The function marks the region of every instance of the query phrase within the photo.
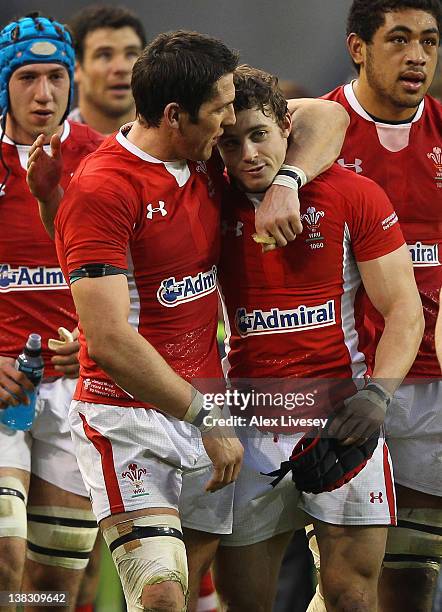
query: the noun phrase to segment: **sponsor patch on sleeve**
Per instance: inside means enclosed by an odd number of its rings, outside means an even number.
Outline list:
[[[394,212],[391,214],[381,222],[383,230],[385,231],[392,227],[392,226],[398,222],[398,218],[396,212]]]

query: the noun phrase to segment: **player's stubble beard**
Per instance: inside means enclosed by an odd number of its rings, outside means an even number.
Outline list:
[[[386,102],[388,106],[397,108],[398,110],[409,109],[417,109],[424,97],[430,84],[428,81],[428,76],[425,83],[423,93],[418,97],[407,96],[405,93],[401,95],[399,91],[395,94],[393,89],[394,85],[391,86],[391,92],[388,86],[385,86],[378,77],[378,73],[376,70],[374,65],[373,54],[369,46],[367,48],[367,58],[365,66],[366,80],[371,89],[376,93],[377,97]],[[399,76],[395,83],[399,89],[400,85]]]

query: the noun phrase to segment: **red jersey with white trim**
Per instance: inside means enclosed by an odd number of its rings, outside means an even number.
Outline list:
[[[54,353],[47,348],[48,338],[58,338],[57,327],[62,326],[70,330],[76,326],[76,314],[68,286],[63,277],[58,261],[54,243],[47,234],[39,216],[38,206],[26,183],[26,166],[30,146],[16,145],[5,136],[2,145],[3,158],[11,172],[4,189],[0,194],[0,225],[2,232],[0,243],[0,355],[15,358],[22,350],[30,333],[37,333],[42,336],[43,356],[45,360],[45,376],[55,376],[61,374],[54,370],[50,360]],[[65,189],[80,160],[98,147],[103,137],[86,126],[65,122],[62,137],[62,152],[64,163],[62,185]]]
[[[127,270],[131,302],[130,323],[148,340],[179,375],[188,380],[199,378],[218,378],[221,374],[216,338],[217,324],[217,267],[219,256],[219,225],[222,165],[218,156],[207,162],[163,162],[152,157],[138,148],[121,133],[107,138],[99,150],[82,164],[73,178],[56,217],[56,240],[59,259],[66,275],[86,264],[101,263]],[[113,382],[89,356],[84,335],[80,333],[80,378],[74,398],[85,401],[126,406],[148,406],[131,396]]]
[[[244,194],[233,188],[226,192],[222,212],[222,251],[220,267],[220,281],[228,316],[229,349],[227,359],[230,378],[285,378],[289,377],[318,378],[352,378],[364,376],[367,370],[365,355],[361,352],[358,332],[361,326],[354,303],[363,292],[357,263],[378,258],[399,248],[404,241],[394,210],[382,189],[370,180],[357,177],[336,165],[300,190],[301,217],[304,227],[302,234],[286,247],[263,254],[260,245],[253,241],[255,210],[253,202]]]
[[[386,191],[398,215],[402,230],[412,257],[415,276],[423,305],[425,320],[425,331],[418,355],[408,375],[409,378],[441,378],[441,370],[436,356],[434,332],[439,304],[439,295],[442,282],[442,105],[428,95],[424,99],[411,123],[403,124],[385,124],[374,121],[359,104],[353,91],[352,85],[348,84],[327,94],[325,98],[339,102],[345,107],[351,119],[339,162],[343,166],[375,181]],[[371,320],[375,322],[378,338],[383,328],[383,321],[369,303],[366,309]]]

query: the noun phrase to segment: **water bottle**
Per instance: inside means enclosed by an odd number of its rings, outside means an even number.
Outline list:
[[[37,334],[30,334],[23,351],[17,358],[15,366],[17,370],[23,372],[34,385],[35,389],[31,392],[26,391],[29,400],[29,404],[20,404],[16,406],[10,406],[4,410],[0,410],[1,415],[0,419],[3,424],[14,430],[30,430],[35,416],[35,411],[37,396],[37,389],[42,379],[44,370],[44,362],[41,353],[41,336]]]

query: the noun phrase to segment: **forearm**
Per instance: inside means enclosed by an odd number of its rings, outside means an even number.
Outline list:
[[[308,181],[312,180],[321,173],[330,167],[338,157],[342,147],[349,121],[349,117],[346,111],[340,104],[330,101],[310,99],[289,100],[289,110],[292,116],[293,125],[289,141],[285,162],[287,164],[301,168],[306,174]]]
[[[95,337],[88,342],[89,354],[106,373],[121,387],[136,399],[152,404],[162,411],[177,418],[182,419],[192,401],[193,393],[193,387],[174,372],[174,371],[148,341],[147,341],[128,324],[123,324]]]
[[[52,239],[54,239],[55,233],[54,222],[60,202],[64,194],[63,188],[59,184],[57,187],[44,201],[38,200],[40,218],[47,232]]]
[[[415,359],[422,338],[424,323],[421,305],[417,306],[414,310],[410,310],[405,304],[398,304],[384,319],[385,325],[384,330],[377,347],[375,357],[375,365],[372,378],[378,380],[381,385],[393,394],[408,372]]]

